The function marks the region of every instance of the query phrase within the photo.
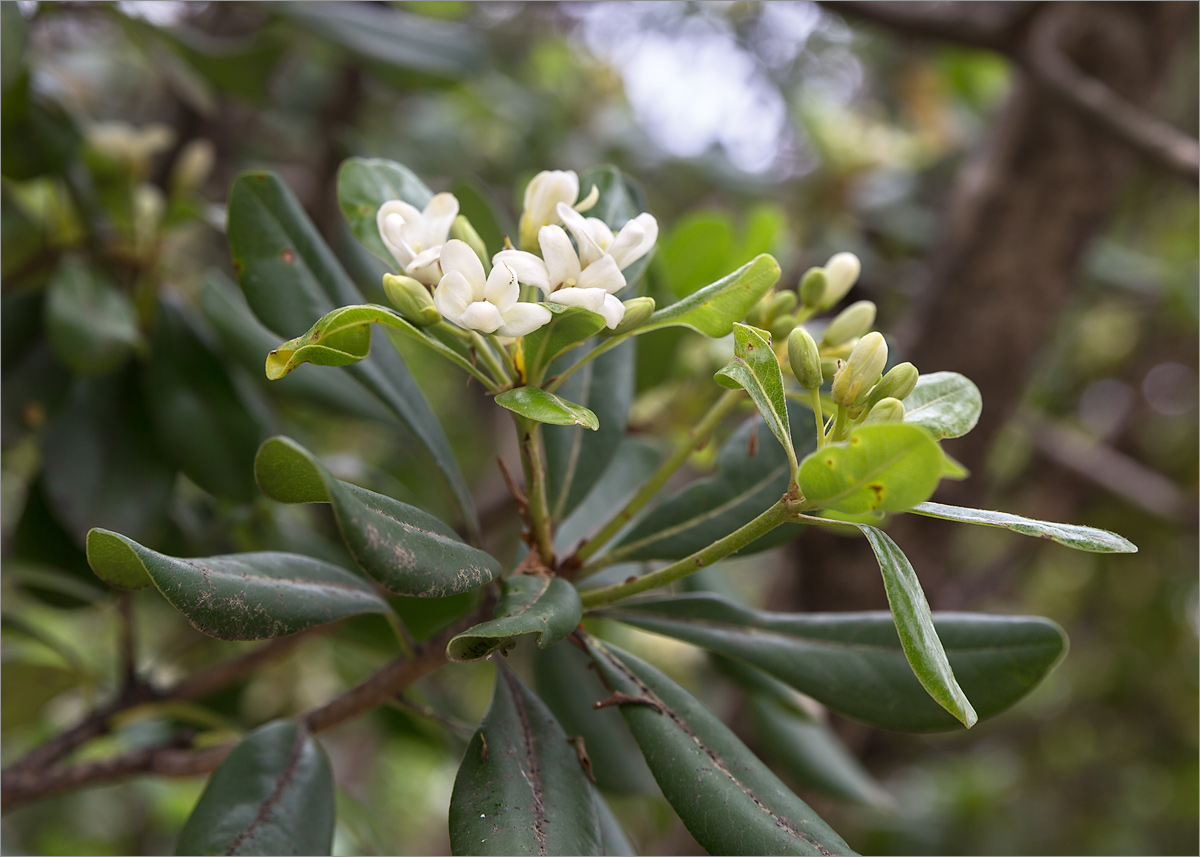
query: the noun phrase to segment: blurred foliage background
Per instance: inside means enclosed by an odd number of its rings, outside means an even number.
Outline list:
[[[845,248],[861,256],[865,275],[851,298],[872,298],[903,353],[923,370],[961,369],[981,386],[990,423],[980,426],[980,450],[962,449],[980,505],[1116,529],[1142,547],[1135,557],[1079,554],[977,528],[905,530],[934,608],[1039,613],[1062,623],[1073,641],[1067,661],[1020,707],[967,733],[926,736],[880,733],[834,718],[834,725],[888,795],[869,806],[845,805],[799,790],[862,853],[1196,853],[1198,842],[1197,332],[1198,212],[1195,184],[1133,159],[1064,241],[1054,294],[1030,296],[1019,271],[984,296],[940,262],[957,246],[1004,241],[955,207],[1016,125],[1013,103],[1029,98],[1023,73],[999,51],[921,40],[809,2],[370,3],[3,2],[3,120],[3,752],[6,765],[110,696],[120,677],[119,615],[134,611],[143,672],[165,682],[240,649],[200,637],[156,598],[116,599],[90,575],[79,546],[88,526],[112,526],[160,550],[181,554],[290,547],[337,559],[329,522],[309,508],[281,508],[256,495],[248,462],[262,436],[284,429],[331,459],[341,475],[452,517],[448,499],[396,427],[342,400],[317,410],[265,385],[260,356],[229,353],[212,296],[230,293],[222,205],[239,170],[266,167],[282,174],[369,297],[380,299],[378,266],[350,239],[334,200],[336,167],[350,154],[393,158],[503,225],[514,222],[522,186],[536,171],[613,163],[641,182],[663,232],[648,281],[661,306],[763,252],[776,253],[793,288],[801,272]],[[445,812],[459,756],[489,697],[486,671],[455,665],[400,704],[325,736],[340,781],[337,853],[433,853],[446,851]],[[322,701],[387,657],[388,631],[365,619],[336,642],[318,637],[222,695],[169,711],[136,709],[86,757],[151,742],[182,721],[219,737]],[[5,815],[0,843],[6,853],[166,853],[203,783],[146,778],[28,804]],[[867,546],[816,533],[771,554],[727,566],[729,579],[756,605],[782,609],[877,607],[883,595]],[[506,424],[446,366],[406,351],[409,366],[444,422],[496,542],[518,526],[493,461]],[[729,350],[673,331],[647,337],[639,355],[635,427],[680,432],[712,393],[710,378]],[[1170,49],[1150,109],[1193,134],[1198,123],[1195,17]],[[696,651],[643,634],[628,645],[654,654],[754,741],[732,685],[699,681],[705,664]],[[616,806],[642,853],[690,853],[695,847],[660,799],[627,797]],[[956,289],[968,299],[1012,308],[990,320],[1021,358],[955,336],[959,321],[922,323]],[[174,425],[157,407],[168,395],[192,397],[197,423]],[[940,366],[921,362],[931,337],[960,350]],[[1036,267],[1043,245],[1006,248]],[[430,633],[441,620],[423,607],[413,615]],[[1102,131],[1078,136],[1082,162]],[[131,461],[140,461],[134,486],[118,484]]]

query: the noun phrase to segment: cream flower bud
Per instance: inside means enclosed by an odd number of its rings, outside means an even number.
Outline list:
[[[905,414],[905,407],[899,399],[891,397],[885,397],[871,407],[862,423],[867,424],[897,422],[903,421]]]
[[[906,362],[897,365],[887,372],[880,381],[871,389],[868,400],[868,406],[873,406],[887,397],[904,400],[915,387],[920,374],[912,363]]]
[[[543,226],[561,223],[556,207],[561,203],[572,207],[578,198],[579,182],[577,174],[572,171],[541,171],[531,180],[525,189],[522,214],[519,230],[519,241],[521,249],[535,251],[538,247],[538,233]]]
[[[794,375],[803,389],[812,390],[819,388],[823,382],[822,361],[815,341],[804,327],[796,327],[791,333],[787,341],[789,361]]]
[[[826,278],[826,285],[819,305],[820,309],[829,309],[838,303],[849,291],[857,281],[861,270],[860,260],[853,253],[841,252],[831,257],[824,267]]]
[[[871,332],[861,338],[855,346],[848,359],[835,375],[832,386],[832,398],[835,403],[844,407],[851,407],[876,384],[887,361],[888,350],[883,335],[877,332]]]
[[[826,329],[823,336],[822,343],[827,346],[834,347],[850,340],[861,336],[871,329],[876,317],[876,306],[873,302],[864,300],[853,303],[836,316]]]
[[[427,287],[411,277],[394,275],[389,273],[383,276],[383,287],[388,299],[404,319],[418,327],[423,327],[435,324],[442,318]]]

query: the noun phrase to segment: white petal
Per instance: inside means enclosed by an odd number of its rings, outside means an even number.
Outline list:
[[[500,312],[494,305],[485,301],[478,301],[471,304],[457,321],[460,326],[486,333],[492,333],[502,326],[504,322]]]
[[[442,246],[440,260],[442,271],[447,274],[453,271],[460,273],[471,286],[474,300],[482,300],[484,291],[485,275],[482,263],[474,251],[465,242],[455,239],[448,241]]]
[[[658,232],[657,222],[651,215],[644,213],[626,223],[607,250],[617,261],[620,268],[624,269],[645,255],[655,244]]]
[[[496,332],[499,336],[510,337],[519,337],[531,333],[550,321],[552,315],[550,311],[544,307],[537,304],[526,302],[520,302],[511,307],[504,315],[504,323]]]
[[[424,225],[424,235],[427,246],[442,244],[447,240],[452,224],[459,211],[459,202],[451,193],[440,193],[433,196],[423,211]]]
[[[439,245],[419,253],[411,262],[403,267],[403,272],[409,276],[425,284],[433,284],[438,282],[441,276],[441,272],[438,263],[442,247]]]
[[[419,217],[419,213],[409,205],[400,200],[391,200],[383,204],[377,212],[377,227],[384,245],[402,267],[409,262],[414,254],[405,237],[406,227],[414,213]]]
[[[589,228],[588,220],[568,206],[560,203],[557,208],[557,212],[562,221],[571,232],[575,239],[578,246],[578,256],[583,267],[603,255],[604,249],[598,245]]]
[[[593,184],[589,192],[584,199],[572,206],[577,212],[585,212],[593,208],[599,198],[600,193],[597,185]]]
[[[496,306],[502,315],[518,301],[520,290],[516,274],[508,265],[501,262],[495,265],[487,279],[484,291],[484,296],[487,301]]]
[[[443,276],[434,293],[434,305],[443,316],[453,321],[457,321],[471,304],[474,298],[472,288],[463,275],[455,270]]]
[[[542,171],[535,176],[526,187],[523,208],[541,224],[551,221],[558,203],[563,202],[571,206],[577,200],[579,187],[577,174],[572,171]]]
[[[623,303],[613,295],[609,294],[605,297],[600,313],[605,317],[608,329],[615,329],[625,315],[625,307]]]
[[[620,290],[626,285],[626,281],[620,270],[614,257],[606,254],[583,270],[578,282],[579,288],[586,288],[601,289],[610,294]]]
[[[544,226],[539,232],[539,241],[545,261],[550,287],[554,288],[571,281],[578,282],[581,270],[578,256],[564,229],[558,225]]]
[[[519,282],[538,288],[544,292],[550,288],[548,278],[547,265],[540,259],[532,253],[516,250],[504,250],[496,254],[492,260],[494,266],[507,265],[515,272]]]
[[[568,306],[580,306],[597,313],[601,311],[607,293],[601,289],[595,288],[565,288],[553,292],[546,300]]]

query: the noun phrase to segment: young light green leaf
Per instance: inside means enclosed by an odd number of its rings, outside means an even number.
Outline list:
[[[863,425],[853,430],[846,441],[826,445],[807,456],[799,465],[798,482],[804,498],[818,507],[853,514],[875,511],[903,511],[928,499],[936,488],[943,471],[943,457],[937,444],[926,430],[917,426],[892,423]]]
[[[543,703],[503,662],[497,664],[497,675],[491,707],[466,750],[456,778],[449,811],[449,835],[453,855],[530,854],[602,855],[601,833],[591,787],[573,744]]]
[[[137,313],[131,300],[98,272],[89,268],[79,259],[70,256],[60,264],[48,282],[44,310],[44,325],[49,342],[56,355],[76,374],[98,375],[109,372],[121,365],[144,342],[138,327]]]
[[[88,560],[97,575],[115,587],[138,589],[152,585],[201,632],[224,640],[258,640],[296,633],[307,628],[364,613],[387,613],[391,610],[366,580],[334,565],[294,553],[260,552],[182,559],[155,552],[122,535],[107,530],[93,529],[87,539]]]
[[[344,161],[338,171],[337,190],[339,204],[353,235],[373,254],[396,271],[400,270],[395,260],[382,242],[377,223],[377,212],[384,203],[393,200],[403,200],[422,210],[433,196],[432,191],[408,168],[391,160],[354,157]]]
[[[747,325],[734,323],[734,359],[716,374],[715,378],[720,385],[729,388],[742,387],[748,392],[768,427],[780,442],[794,470],[795,454],[793,449],[782,375],[778,359],[771,347],[770,334]]]
[[[600,425],[595,414],[587,408],[535,387],[526,386],[506,391],[495,397],[495,402],[505,408],[535,422],[566,426],[577,425],[596,431]]]
[[[213,774],[180,834],[175,853],[182,855],[220,854],[235,855],[306,854],[329,855],[332,849],[335,821],[335,785],[332,770],[323,750],[302,725],[293,721],[274,721],[254,731],[239,743]]]
[[[725,336],[732,332],[734,323],[742,320],[753,306],[770,290],[780,276],[780,266],[772,256],[763,254],[723,278],[652,314],[646,324],[637,330],[638,334],[664,327],[684,326],[713,338]]]
[[[779,780],[709,709],[657,670],[631,656],[588,637],[587,650],[611,690],[632,699],[619,707],[662,791],[695,840],[710,853],[797,854],[818,855],[853,854],[845,842]]]
[[[969,728],[978,721],[977,714],[957,681],[933,622],[931,611],[916,574],[907,558],[891,538],[878,528],[858,524],[876,554],[884,580],[888,600],[904,654],[915,675],[933,699]]]
[[[982,408],[982,397],[976,385],[964,376],[953,372],[937,372],[921,375],[915,388],[904,400],[905,413],[904,422],[930,429],[938,439],[965,435],[977,424]]]
[[[498,650],[506,650],[515,645],[520,635],[534,634],[538,648],[545,649],[569,635],[582,619],[582,606],[575,587],[561,577],[543,577],[523,574],[510,577],[503,584],[502,596],[495,610],[495,618],[475,626],[451,639],[447,646],[447,655],[451,661],[462,662],[479,660]]]
[[[275,437],[263,442],[255,461],[255,474],[261,490],[272,499],[286,503],[330,502],[345,545],[362,570],[396,594],[435,598],[472,590],[489,582],[501,570],[498,562],[488,554],[461,541],[453,529],[430,514],[385,495],[378,494],[334,478],[313,455],[290,438]]]
[[[1008,529],[1024,535],[1047,539],[1076,550],[1099,553],[1137,553],[1138,547],[1118,534],[1102,529],[1078,525],[1049,522],[997,511],[973,509],[930,502],[925,502],[908,510],[914,513],[953,521]]]
[[[827,614],[785,614],[754,610],[713,594],[699,593],[633,603],[624,603],[605,609],[602,615],[703,647],[730,659],[731,663],[749,664],[844,715],[887,729],[925,731],[957,728],[959,722],[929,696],[909,667],[893,617],[886,611]],[[1066,636],[1055,623],[1039,617],[938,613],[933,621],[955,675],[982,718],[994,716],[1024,697],[1048,674],[1066,652]]]
[[[552,314],[550,321],[537,330],[524,337],[523,344],[526,375],[530,384],[539,385],[545,377],[547,369],[555,358],[580,344],[604,328],[606,323],[604,317],[583,307],[562,305],[548,302],[543,304]]]

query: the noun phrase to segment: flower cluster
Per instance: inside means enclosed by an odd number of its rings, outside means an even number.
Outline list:
[[[535,235],[540,256],[526,249],[506,249],[494,254],[490,273],[485,272],[483,259],[464,241],[448,238],[458,213],[458,202],[451,194],[437,194],[422,211],[398,199],[383,204],[376,217],[382,241],[398,262],[404,274],[427,286],[434,286],[433,301],[440,315],[462,328],[513,338],[532,333],[551,319],[551,311],[537,303],[519,301],[521,284],[542,291],[545,301],[566,306],[580,306],[604,316],[608,329],[615,329],[625,316],[625,305],[614,295],[628,284],[622,271],[649,253],[657,242],[657,221],[646,212],[636,216],[615,233],[601,220],[582,215],[595,203],[599,193],[595,185],[584,200],[578,203],[579,182],[576,173],[568,171],[545,171],[535,176],[526,189],[521,224],[522,247],[529,248]]]

